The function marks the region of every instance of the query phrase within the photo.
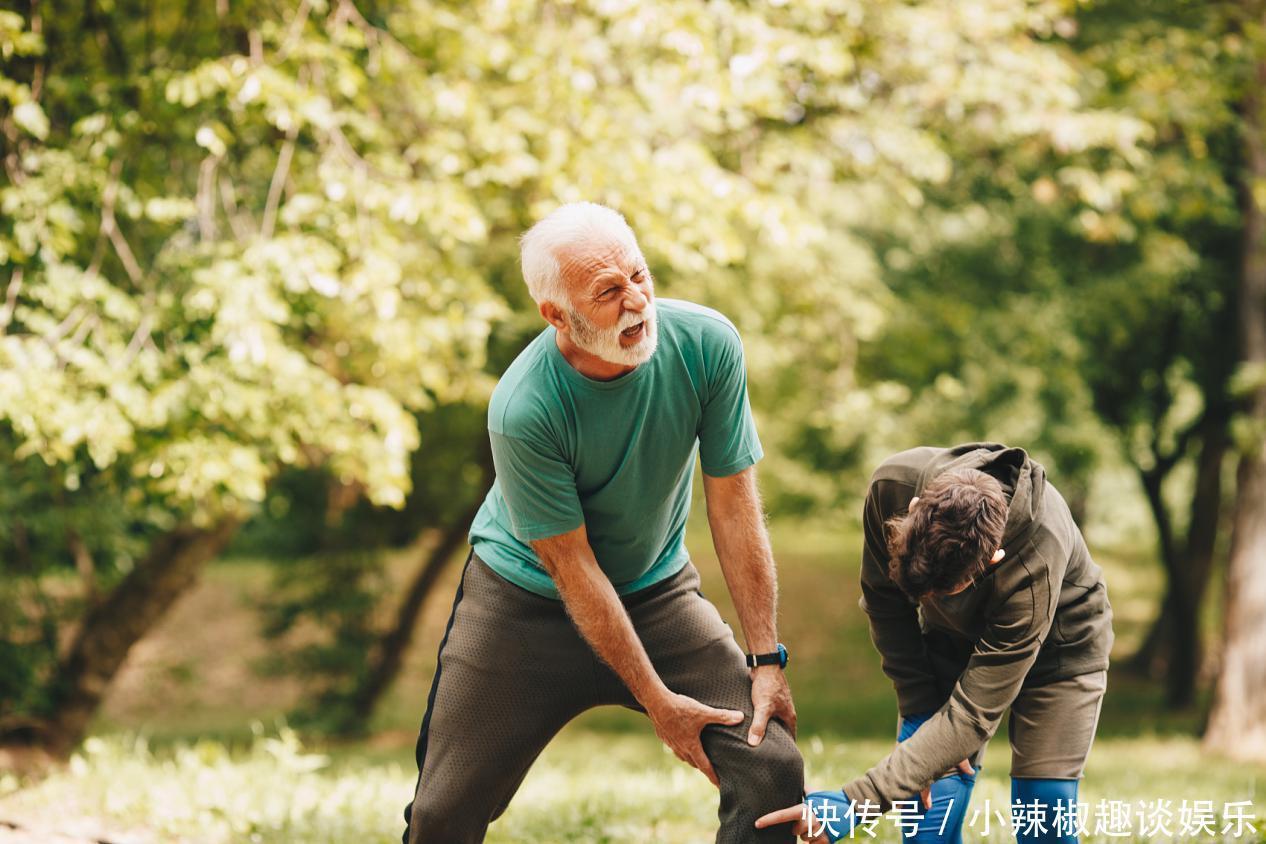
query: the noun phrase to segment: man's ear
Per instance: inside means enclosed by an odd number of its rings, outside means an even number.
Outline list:
[[[559,331],[565,331],[568,325],[562,310],[558,305],[553,302],[547,301],[539,304],[538,309],[542,317]]]
[[[908,507],[908,510],[913,508],[914,506],[920,499],[917,495],[910,500]]]
[[[999,548],[994,553],[990,561],[990,565],[995,565],[1001,562],[1006,553],[1004,549]]]

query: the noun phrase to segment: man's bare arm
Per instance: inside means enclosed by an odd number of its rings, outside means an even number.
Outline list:
[[[722,571],[739,617],[749,652],[772,652],[777,644],[776,621],[776,571],[757,487],[754,466],[727,477],[703,476],[709,524]]]
[[[588,541],[585,526],[574,531],[530,543],[558,589],[568,613],[585,639],[595,651],[621,678],[639,703],[648,710],[671,694],[654,669],[611,582],[600,569]]]
[[[777,599],[776,570],[756,481],[755,467],[750,467],[733,475],[722,477],[703,476],[709,523],[720,564],[750,652],[764,653],[773,651],[777,644]],[[755,713],[748,743],[757,744],[762,740],[769,717],[779,717],[794,734],[796,729],[796,715],[783,671],[777,666],[761,666],[752,671]]]
[[[557,587],[566,610],[582,636],[600,658],[614,670],[650,717],[660,738],[683,760],[697,767],[716,785],[719,781],[700,743],[700,732],[708,723],[739,724],[745,718],[742,712],[714,709],[668,689],[656,672],[613,585],[599,567],[583,525],[574,531],[530,543]]]

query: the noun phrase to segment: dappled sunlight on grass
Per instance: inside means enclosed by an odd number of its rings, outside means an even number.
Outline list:
[[[291,731],[257,734],[251,746],[233,751],[209,739],[152,749],[144,739],[118,734],[90,739],[68,767],[37,783],[22,784],[10,777],[0,782],[0,818],[36,821],[45,829],[55,829],[58,817],[100,818],[103,828],[142,829],[128,841],[265,842],[395,842],[402,831],[401,810],[411,794],[416,774],[409,755],[367,763],[346,747],[331,756],[305,747]],[[545,750],[503,817],[489,830],[489,844],[564,842],[700,842],[713,840],[718,794],[702,775],[677,761],[649,732],[612,735],[573,725]],[[1193,738],[1104,739],[1096,742],[1080,797],[1083,801],[1120,800],[1134,803],[1169,799],[1176,809],[1182,800],[1257,800],[1266,766],[1229,765],[1202,755]],[[865,770],[891,748],[892,742],[803,735],[800,744],[805,756],[808,787],[834,788]],[[1010,805],[1006,736],[998,736],[991,745],[971,805],[999,809]],[[877,828],[880,841],[899,841],[896,825],[887,817]],[[978,840],[1011,841],[996,831]],[[1122,840],[1090,835],[1086,841]]]
[[[7,795],[0,804],[6,816],[37,819],[38,828],[55,828],[56,815],[99,817],[118,824],[140,825],[156,834],[157,840],[282,842],[287,841],[334,842],[364,840],[367,830],[386,830],[393,814],[399,817],[406,771],[398,764],[369,767],[344,766],[336,772],[329,770],[329,757],[306,750],[291,730],[272,735],[259,734],[247,750],[235,752],[210,739],[178,744],[153,752],[143,738],[123,736],[91,737],[60,773]]]

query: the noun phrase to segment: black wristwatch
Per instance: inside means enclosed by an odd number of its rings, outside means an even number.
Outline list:
[[[746,663],[749,668],[754,668],[758,666],[771,665],[778,665],[780,669],[784,669],[788,661],[788,653],[786,648],[782,643],[778,643],[776,651],[768,653],[758,654],[746,654]]]

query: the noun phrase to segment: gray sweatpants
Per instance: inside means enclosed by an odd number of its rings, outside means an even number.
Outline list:
[[[417,745],[418,778],[414,798],[405,810],[404,843],[459,844],[482,841],[489,823],[501,815],[542,749],[569,720],[592,707],[611,704],[642,710],[618,676],[597,657],[572,624],[560,601],[541,597],[508,582],[472,553],[467,561],[442,643]],[[689,563],[675,576],[621,599],[658,674],[670,689],[713,707],[745,711],[747,719],[737,726],[710,725],[702,731],[702,744],[720,780],[719,842],[794,842],[787,825],[756,831],[754,821],[765,813],[797,803],[803,796],[803,761],[783,723],[771,721],[763,742],[753,749],[745,741],[752,714],[750,677],[742,651],[716,609],[699,591],[699,572]]]

